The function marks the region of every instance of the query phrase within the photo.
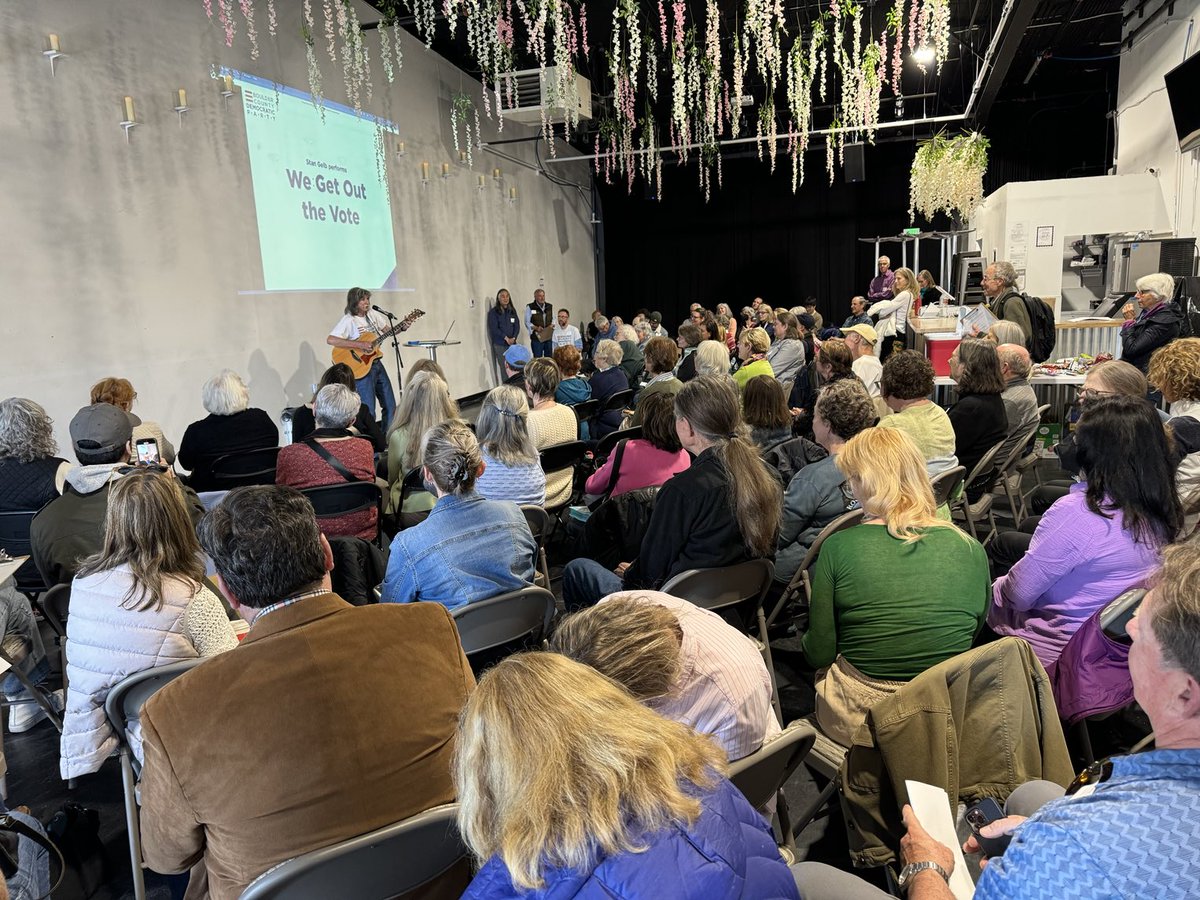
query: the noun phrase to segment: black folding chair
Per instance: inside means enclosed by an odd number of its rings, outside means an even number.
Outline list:
[[[379,485],[373,481],[347,482],[301,489],[301,491],[312,503],[318,519],[347,515],[372,508],[376,508],[376,532],[372,539],[382,549],[383,545],[381,528],[383,501],[383,494]]]
[[[526,519],[537,546],[537,556],[536,560],[537,576],[543,581],[537,586],[550,589],[550,575],[545,547],[545,538],[551,529],[551,518],[542,507],[533,505],[521,505],[520,508]]]
[[[504,657],[536,643],[547,636],[556,610],[555,596],[547,589],[531,586],[483,600],[466,604],[452,611],[464,652],[476,674]]]
[[[588,443],[576,440],[547,446],[538,453],[542,470],[548,476],[570,469],[572,474],[572,489],[564,501],[554,506],[546,506],[546,512],[552,516],[571,505],[576,496],[575,481],[579,468],[585,460],[588,449]]]
[[[0,548],[4,549],[11,557],[31,556],[32,551],[30,537],[31,523],[40,510],[14,511],[0,512]],[[39,573],[31,565],[32,573],[27,568],[23,578],[16,578],[15,585],[18,591],[26,595],[33,603],[38,595],[48,589]],[[25,567],[26,563],[18,571],[18,575]]]
[[[816,739],[816,731],[806,722],[799,720],[792,723],[781,733],[771,738],[756,752],[730,764],[729,779],[756,809],[763,810],[772,799],[776,798],[776,830],[778,843],[794,851],[795,843],[783,787],[808,755]]]
[[[618,391],[609,396],[605,402],[602,411],[603,412],[618,410],[623,410],[631,407],[635,391],[629,388],[628,390]]]
[[[274,485],[279,447],[269,447],[222,455],[213,461],[211,468],[215,490],[228,490],[235,487],[251,485]]]
[[[640,425],[612,432],[598,442],[594,454],[598,463],[607,458],[620,440],[641,438],[643,428]]]

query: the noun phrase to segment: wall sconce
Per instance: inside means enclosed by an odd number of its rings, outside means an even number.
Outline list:
[[[227,74],[222,77],[220,82],[221,86],[221,93],[227,107],[230,98],[234,96],[234,88],[232,76]]]
[[[423,187],[427,187],[429,183],[430,171],[430,165],[428,161],[422,161],[421,166],[421,170],[422,174],[421,178]]]
[[[191,109],[187,106],[186,96],[186,90],[183,88],[179,88],[176,93],[176,105],[172,108],[177,114],[180,128],[182,128],[183,115]]]
[[[130,130],[140,124],[136,121],[133,98],[126,95],[123,99],[123,108],[124,118],[119,124],[124,130],[128,143]]]
[[[517,188],[514,186],[510,187],[509,194],[509,201],[508,201],[511,205],[515,205],[517,201]]]
[[[49,48],[43,51],[43,56],[49,60],[51,65],[52,77],[55,75],[55,61],[61,58],[65,58],[66,54],[61,53],[59,37],[57,34],[48,34]]]
[[[396,147],[396,157],[404,157],[406,154],[405,142],[402,140],[397,142]]]
[[[441,165],[441,178],[444,180],[448,179],[450,174],[450,163],[444,161]]]
[[[499,185],[502,176],[501,169],[498,167],[492,169],[492,176],[496,183]]]
[[[460,164],[466,164],[468,159],[466,150],[459,150],[458,152]]]
[[[477,175],[478,181],[478,190],[481,195],[484,192],[486,184],[486,177],[482,173]]]

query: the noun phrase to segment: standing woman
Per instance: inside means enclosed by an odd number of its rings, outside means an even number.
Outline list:
[[[60,760],[63,780],[98,771],[120,742],[105,716],[105,701],[111,688],[131,674],[175,662],[220,654],[237,646],[237,640],[222,602],[203,584],[205,564],[181,489],[171,472],[139,467],[110,484],[102,550],[83,561],[73,581],[67,630],[67,690]],[[130,744],[136,758],[142,759],[140,725],[136,720],[130,723]]]
[[[459,417],[457,403],[451,397],[446,382],[431,372],[423,371],[410,378],[399,409],[388,430],[388,482],[390,489],[390,508],[406,526],[419,519],[433,507],[434,499],[427,491],[419,490],[405,496],[403,490],[404,476],[420,464],[420,443],[425,433],[436,424]]]
[[[893,297],[878,301],[870,306],[867,314],[877,317],[876,331],[878,336],[876,351],[880,362],[884,362],[896,347],[897,343],[903,348],[907,325],[907,320],[914,302],[914,295],[917,289],[916,277],[910,268],[904,267],[894,271]]]
[[[117,406],[132,416],[132,406],[137,397],[137,392],[126,378],[106,377],[92,386],[90,397],[90,404],[105,403]],[[140,424],[133,427],[132,440],[135,446],[139,439],[154,438],[157,443],[160,459],[168,465],[173,465],[175,458],[175,448],[164,436],[161,428],[158,423],[134,417]]]
[[[493,357],[497,372],[498,384],[502,384],[505,380],[504,367],[504,354],[509,347],[517,343],[520,332],[520,323],[512,303],[509,291],[503,288],[497,292],[495,305],[488,311],[488,333],[493,352]]]
[[[363,335],[370,333],[378,337],[388,330],[390,323],[381,315],[371,309],[371,292],[365,288],[355,287],[348,291],[344,314],[327,337],[327,345],[358,351],[370,351],[374,349],[370,340],[361,339]],[[355,388],[373,416],[377,397],[386,423],[392,421],[396,406],[393,388],[380,356],[373,361],[367,374],[356,380]]]

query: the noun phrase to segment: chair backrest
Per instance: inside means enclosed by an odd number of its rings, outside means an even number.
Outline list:
[[[962,466],[957,466],[940,473],[931,479],[931,483],[936,507],[940,507],[946,504],[966,479],[966,469]]]
[[[468,854],[456,824],[458,804],[447,804],[422,812],[403,821],[337,844],[299,856],[277,866],[255,879],[241,895],[241,900],[307,900],[318,897],[352,897],[356,900],[387,900],[417,889],[444,874]]]
[[[0,512],[0,547],[14,557],[31,554],[30,531],[31,524],[38,511],[34,510]]]
[[[976,479],[989,472],[995,467],[995,458],[1006,441],[1006,438],[998,442],[986,452],[967,476],[966,481],[968,485],[974,482]]]
[[[463,605],[452,611],[464,652],[469,657],[509,645],[514,649],[527,638],[537,639],[547,634],[555,609],[555,596],[544,588],[529,586],[484,600]]]
[[[1044,416],[1051,408],[1051,403],[1047,403],[1039,406],[1037,411],[1039,420],[1040,421]]]
[[[608,457],[620,440],[641,438],[642,434],[642,427],[640,425],[612,432],[600,440],[597,444],[595,454],[597,461]]]
[[[547,475],[570,468],[573,469],[583,462],[588,449],[587,442],[575,440],[547,446],[539,451],[539,458],[542,470]]]
[[[551,522],[550,515],[541,506],[527,505],[521,505],[520,509],[525,517],[539,550],[543,544],[545,534],[549,531]]]
[[[997,471],[1003,475],[1012,474],[1025,454],[1026,448],[1037,432],[1040,422],[1036,422],[1017,439],[1005,458],[997,464]]]
[[[795,721],[781,733],[772,738],[754,753],[730,764],[729,779],[756,809],[762,809],[776,795],[809,753],[816,739],[816,732],[807,722]]]
[[[1127,625],[1137,612],[1147,593],[1147,589],[1135,588],[1126,591],[1108,603],[1101,612],[1099,618],[1099,625],[1107,636],[1115,640],[1128,640]]]
[[[755,600],[760,604],[772,582],[774,570],[773,562],[762,559],[755,559],[724,567],[688,570],[675,575],[659,589],[664,593],[687,600],[700,607],[714,611]]]
[[[346,482],[302,489],[301,493],[309,499],[313,506],[318,519],[351,514],[373,508],[376,510],[375,540],[380,539],[383,504],[383,493],[379,484],[374,481]]]
[[[631,388],[623,391],[618,391],[611,394],[605,402],[603,407],[604,411],[621,410],[630,407],[634,396],[634,392]]]
[[[173,663],[163,666],[146,669],[128,676],[110,690],[105,701],[105,709],[108,720],[122,745],[126,744],[126,730],[129,721],[140,717],[140,710],[151,697],[164,686],[202,663],[204,658],[196,658]],[[140,766],[136,759],[131,759],[135,772],[140,772]]]
[[[599,411],[600,405],[600,401],[595,399],[591,399],[575,404],[570,407],[575,413],[578,422],[582,423],[594,416]]]
[[[66,637],[66,623],[69,612],[70,592],[71,586],[69,582],[53,586],[40,596],[39,601],[46,619],[50,626],[61,639]]]
[[[279,447],[269,447],[222,455],[213,461],[211,468],[214,483],[218,485],[218,490],[226,490],[245,485],[274,485]]]
[[[864,518],[865,512],[861,507],[842,514],[824,527],[811,544],[797,572],[809,570],[815,563],[824,542],[835,533],[860,524]]]

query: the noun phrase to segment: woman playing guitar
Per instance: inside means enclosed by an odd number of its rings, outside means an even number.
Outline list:
[[[348,291],[345,312],[327,338],[327,344],[358,353],[378,353],[375,338],[386,333],[390,326],[385,318],[371,310],[371,292],[365,288],[355,287]],[[377,396],[383,412],[385,430],[394,415],[396,404],[392,384],[378,354],[371,362],[366,374],[356,379],[356,390],[371,413],[375,415],[375,401]],[[399,323],[398,331],[408,330],[408,320]]]

